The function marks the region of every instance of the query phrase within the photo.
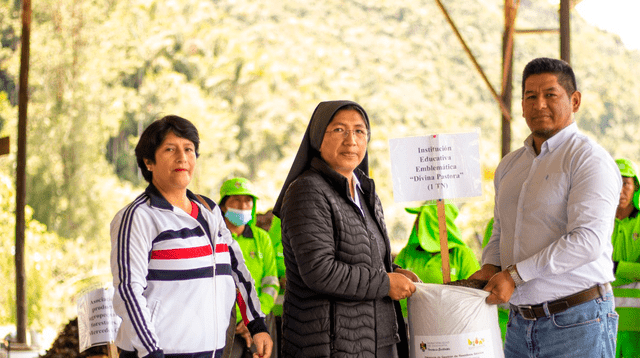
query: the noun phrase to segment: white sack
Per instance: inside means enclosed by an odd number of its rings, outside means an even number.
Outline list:
[[[479,358],[504,358],[501,336],[496,305],[488,305],[485,300],[489,293],[478,289],[438,284],[424,284],[416,283],[416,291],[408,300],[408,319],[410,339],[410,358],[464,358],[468,357]]]

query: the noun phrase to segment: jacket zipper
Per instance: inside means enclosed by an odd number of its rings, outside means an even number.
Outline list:
[[[333,355],[335,347],[334,345],[335,337],[335,321],[334,323],[335,316],[334,318],[335,310],[335,305],[333,301],[330,301],[330,311],[329,315],[330,321],[330,351],[332,355]]]
[[[377,301],[375,300],[373,301],[374,311],[374,320],[375,324],[374,327],[374,333],[375,351],[375,355],[376,357],[378,356],[378,352],[377,333],[377,309]]]

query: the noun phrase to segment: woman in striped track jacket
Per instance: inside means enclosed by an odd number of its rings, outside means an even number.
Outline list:
[[[113,302],[115,311],[122,319],[115,343],[121,350],[120,357],[220,358],[225,344],[225,335],[236,296],[245,322],[258,348],[257,357],[270,357],[272,342],[265,326],[254,284],[237,243],[231,237],[218,206],[211,200],[197,196],[187,189],[193,174],[198,154],[199,139],[197,129],[186,119],[176,116],[167,116],[154,122],[144,131],[136,148],[137,161],[144,177],[150,183],[145,192],[117,213],[111,224],[111,266],[115,291]]]

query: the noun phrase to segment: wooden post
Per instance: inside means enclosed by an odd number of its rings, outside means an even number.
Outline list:
[[[0,155],[6,155],[10,153],[10,137],[4,137],[0,138]]]
[[[501,99],[506,110],[511,114],[512,105],[513,75],[513,49],[514,43],[515,21],[519,4],[519,0],[505,0],[504,6],[505,24],[503,35],[502,91],[501,92]],[[507,117],[503,113],[502,118],[502,158],[510,152],[511,140],[511,116]]]
[[[31,14],[31,0],[22,0],[22,26],[21,59],[18,100],[18,131],[16,185],[16,235],[15,239],[16,243],[15,254],[16,282],[17,342],[26,344],[28,320],[27,315],[25,257],[25,225],[26,187],[26,162],[28,82]]]
[[[108,358],[118,358],[119,356],[117,347],[114,342],[108,342],[107,346],[108,354]]]
[[[443,281],[444,284],[451,282],[450,271],[448,240],[444,202],[442,199],[438,199],[437,204],[437,212],[439,223],[440,244],[442,265]]]
[[[455,24],[450,16],[448,12],[440,0],[436,0],[437,4],[445,16],[447,21],[453,29],[454,33],[461,43],[465,51],[469,57],[473,64],[476,69],[489,89],[492,95],[496,101],[499,105],[501,110],[504,117],[509,119],[510,122],[511,118],[511,112],[506,108],[500,97],[494,88],[469,48],[466,42],[462,37]]]
[[[560,51],[561,59],[567,62],[567,63],[571,63],[570,58],[571,57],[570,38],[571,31],[570,26],[570,14],[571,6],[569,0],[561,0],[560,3]]]

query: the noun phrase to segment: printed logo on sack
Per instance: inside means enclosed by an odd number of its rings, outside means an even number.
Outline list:
[[[427,347],[426,343],[422,342],[420,344],[420,348],[422,352],[425,352],[427,348]]]
[[[485,344],[486,339],[482,338],[478,338],[476,336],[474,340],[468,339],[468,345],[471,347],[480,346]]]

